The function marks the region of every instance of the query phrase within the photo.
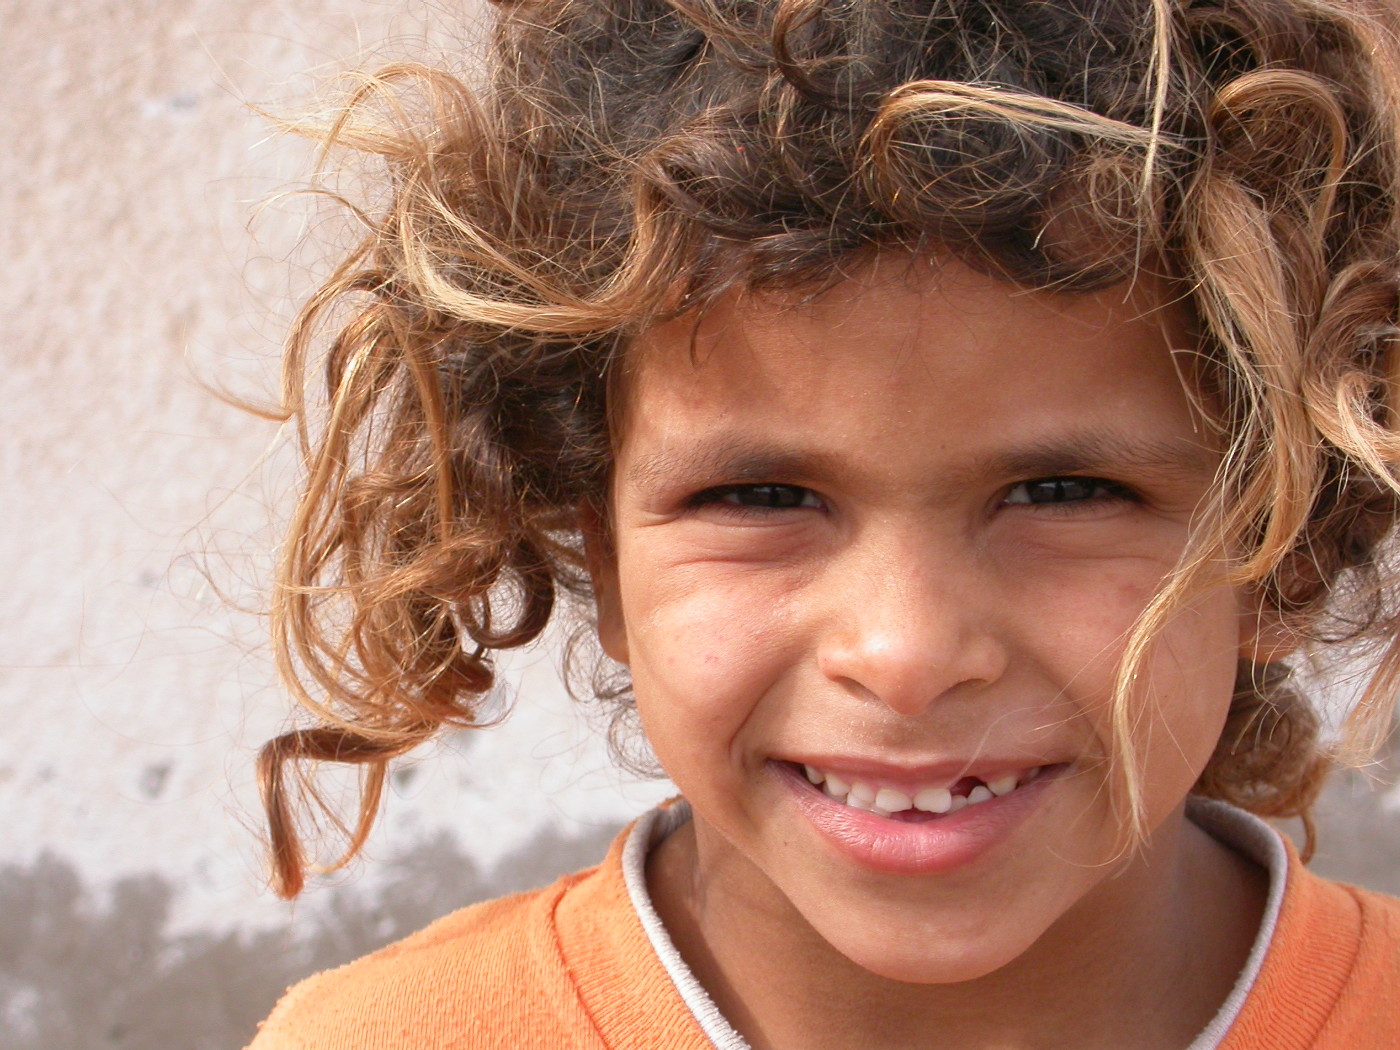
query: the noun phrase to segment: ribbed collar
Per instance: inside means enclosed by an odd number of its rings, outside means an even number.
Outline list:
[[[746,1044],[719,1012],[674,947],[647,895],[644,874],[646,852],[689,817],[687,805],[677,800],[643,816],[616,839],[600,869],[562,894],[554,916],[560,951],[585,1007],[609,1050],[744,1050]],[[1239,981],[1215,1019],[1188,1050],[1308,1050],[1335,1005],[1354,966],[1360,937],[1360,912],[1354,900],[1305,870],[1291,844],[1264,822],[1231,806],[1192,801],[1191,818],[1212,834],[1269,870],[1270,892],[1260,933]]]
[[[1250,993],[1219,1050],[1312,1050],[1343,995],[1354,970],[1362,942],[1362,916],[1359,901],[1347,888],[1326,881],[1306,870],[1291,842],[1283,840],[1288,859],[1287,887],[1272,941]],[[1377,1003],[1379,1009],[1390,1010],[1390,1003]]]
[[[633,906],[623,874],[623,852],[635,825],[617,837],[599,869],[570,887],[559,899],[553,914],[559,950],[584,1007],[608,1050],[713,1050],[713,1045],[682,998],[654,948]]]

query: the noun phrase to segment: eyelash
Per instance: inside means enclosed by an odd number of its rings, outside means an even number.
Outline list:
[[[718,486],[696,494],[690,501],[692,507],[719,504],[736,513],[764,513],[769,511],[810,508],[806,501],[807,497],[815,497],[813,490],[801,486],[778,483],[754,483]],[[750,504],[728,501],[727,496],[755,495],[766,490],[774,494],[778,493],[797,494],[797,501],[789,503],[761,502]]]
[[[1117,502],[1138,502],[1138,496],[1132,489],[1121,483],[1098,477],[1073,475],[1029,479],[1012,486],[1001,503],[1007,506],[1032,506],[1067,512],[1076,505],[1106,501]],[[1089,494],[1077,499],[1055,499],[1035,500],[1027,491],[1028,499],[1012,500],[1011,495],[1022,489],[1050,487],[1050,494],[1062,497],[1071,486],[1086,490]]]
[[[1106,501],[1136,502],[1138,497],[1128,486],[1107,479],[1087,476],[1067,475],[1031,479],[1012,485],[1001,502],[1003,506],[1038,507],[1051,512],[1069,513],[1076,505]],[[814,508],[807,498],[817,498],[813,490],[801,486],[779,483],[754,483],[718,486],[698,492],[689,502],[692,507],[721,504],[735,514],[763,514],[773,511]],[[770,496],[767,502],[744,503],[727,499],[732,496],[756,495],[765,492]],[[1075,486],[1090,493],[1074,499],[1062,498]],[[1061,497],[1037,500],[1029,489],[1033,487],[1039,489],[1041,493]],[[1026,499],[1012,499],[1011,495],[1026,488]],[[786,494],[785,502],[780,494]]]

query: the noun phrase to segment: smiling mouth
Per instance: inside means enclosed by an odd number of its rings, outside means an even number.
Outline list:
[[[986,781],[974,776],[965,776],[951,783],[931,783],[903,789],[877,785],[865,780],[845,776],[810,765],[785,762],[783,764],[833,801],[848,808],[899,821],[910,822],[928,821],[1011,794],[1058,766],[1038,766],[1006,772]]]

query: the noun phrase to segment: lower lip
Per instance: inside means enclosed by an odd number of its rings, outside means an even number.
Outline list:
[[[886,819],[874,813],[854,809],[830,798],[789,763],[769,763],[809,822],[838,851],[871,872],[901,875],[937,875],[971,865],[1006,839],[1034,809],[1063,766],[1044,767],[1035,778],[1005,795],[974,804],[952,813],[917,822]]]

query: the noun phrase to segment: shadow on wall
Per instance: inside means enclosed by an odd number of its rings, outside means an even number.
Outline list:
[[[618,828],[605,828],[576,839],[545,831],[501,862],[488,878],[445,834],[390,863],[372,895],[332,889],[328,906],[292,934],[282,930],[247,933],[169,935],[165,930],[176,889],[157,875],[126,878],[114,887],[108,908],[96,912],[74,869],[61,859],[45,855],[30,868],[0,867],[0,1044],[7,1050],[240,1050],[289,984],[310,973],[349,961],[468,903],[547,883],[559,874],[599,862]]]
[[[287,985],[314,971],[341,964],[404,935],[467,903],[546,883],[559,874],[598,862],[618,829],[609,827],[575,839],[544,831],[486,875],[445,835],[385,865],[385,877],[371,894],[344,888],[328,891],[328,905],[291,931],[170,936],[165,929],[176,889],[155,874],[118,882],[105,910],[95,911],[75,871],[61,859],[46,856],[30,868],[0,867],[0,1045],[6,1050],[241,1050]],[[1400,896],[1400,822],[1394,801],[1396,789],[1382,791],[1356,773],[1336,776],[1319,805],[1320,849],[1313,868],[1328,876]],[[1380,766],[1382,784],[1393,784],[1397,763],[1394,750]]]
[[[1314,811],[1319,836],[1317,852],[1309,867],[1321,875],[1400,897],[1400,724],[1392,733],[1386,749],[1367,776],[1353,771],[1341,772],[1330,781]]]

